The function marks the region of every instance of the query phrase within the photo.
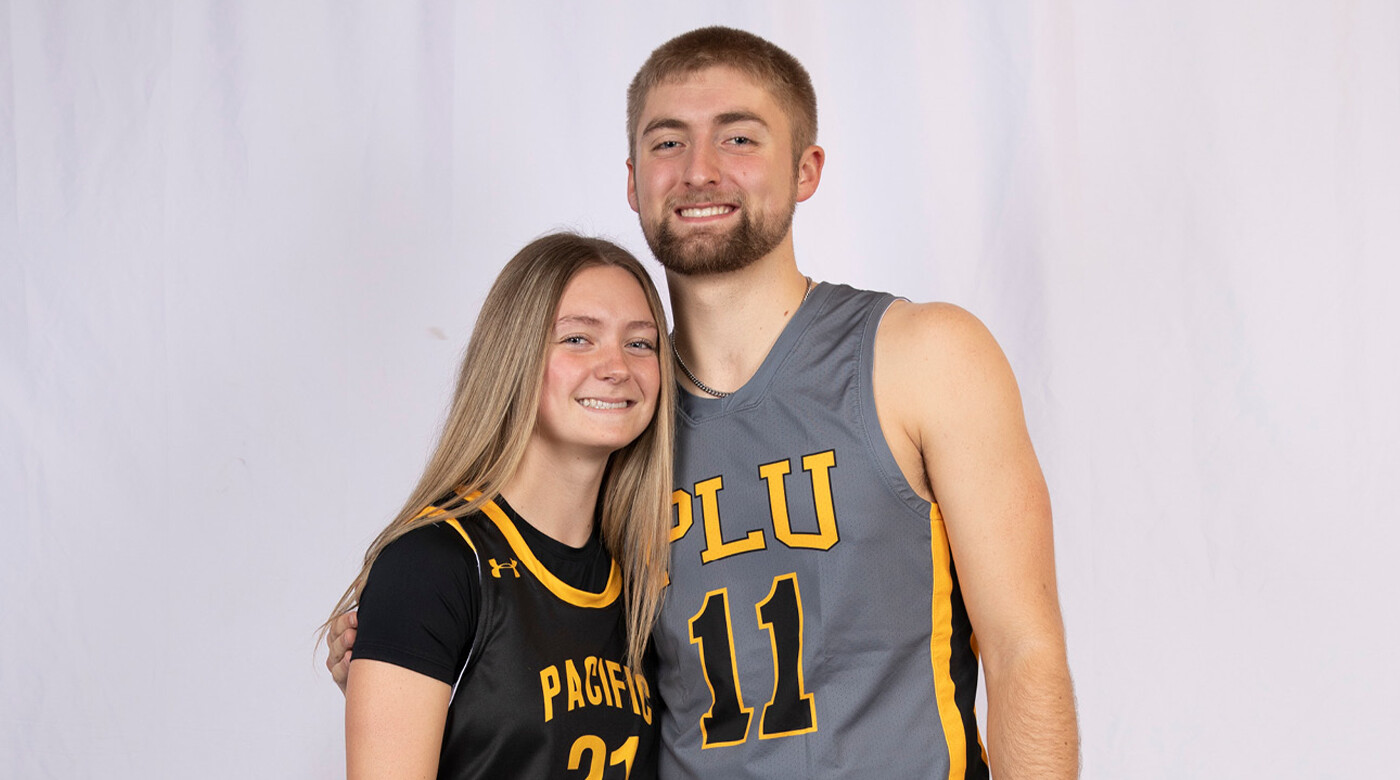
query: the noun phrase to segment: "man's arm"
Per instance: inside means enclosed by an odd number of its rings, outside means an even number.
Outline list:
[[[1049,496],[1026,429],[1019,393],[1009,365],[992,336],[976,318],[953,305],[895,302],[886,314],[876,341],[875,390],[882,429],[907,479],[926,498],[937,499],[946,527],[960,583],[985,670],[988,701],[988,749],[991,766],[997,778],[1073,778],[1078,774],[1078,734],[1055,577]]]
[[[327,667],[334,681],[344,694],[346,690],[353,645],[355,641],[357,624],[357,611],[344,614],[335,619],[330,626],[326,636],[328,648]]]

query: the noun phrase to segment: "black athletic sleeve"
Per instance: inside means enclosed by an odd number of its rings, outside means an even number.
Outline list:
[[[477,564],[473,551],[455,529],[443,522],[413,530],[387,546],[373,564],[359,603],[358,631],[351,657],[388,662],[454,685],[472,644],[480,598]]]

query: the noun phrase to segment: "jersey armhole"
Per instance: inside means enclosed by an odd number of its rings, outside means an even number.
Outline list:
[[[482,627],[487,624],[486,620],[489,602],[484,593],[485,583],[481,576],[480,554],[470,536],[456,518],[449,518],[445,521],[458,533],[470,549],[475,563],[478,586],[478,599],[475,624],[473,631],[471,647],[451,691],[448,704],[450,706],[467,672],[474,664],[480,650],[484,634]]]
[[[894,304],[908,299],[886,294],[886,298],[881,305],[871,307],[862,335],[861,357],[869,363],[861,372],[862,388],[860,395],[862,407],[860,425],[865,430],[867,443],[874,463],[884,475],[884,481],[893,494],[922,522],[928,520],[931,512],[937,507],[937,496],[930,502],[921,497],[906,478],[895,457],[880,422],[875,395],[875,343],[884,319]]]

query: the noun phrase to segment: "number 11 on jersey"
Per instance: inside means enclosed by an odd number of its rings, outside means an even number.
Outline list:
[[[774,686],[772,697],[764,707],[760,720],[759,739],[789,736],[815,731],[817,727],[813,696],[805,692],[802,662],[803,620],[800,592],[795,572],[775,577],[769,594],[755,606],[758,627],[768,632],[772,653]],[[754,708],[744,705],[735,655],[727,587],[708,592],[700,610],[689,622],[691,643],[698,646],[703,672],[712,695],[711,709],[701,720],[702,748],[739,744],[746,740]]]

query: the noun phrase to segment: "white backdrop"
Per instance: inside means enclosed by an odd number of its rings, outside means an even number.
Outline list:
[[[818,87],[827,168],[819,193],[797,212],[798,262],[812,276],[963,304],[991,325],[1015,365],[1055,503],[1057,556],[1088,778],[1389,776],[1400,718],[1395,576],[1386,573],[1400,547],[1390,483],[1400,471],[1400,314],[1400,6],[1387,0],[1114,2],[666,3],[74,2],[0,1],[0,775],[25,778],[330,777],[342,772],[341,702],[312,639],[370,540],[402,501],[424,461],[485,284],[520,244],[559,226],[606,234],[646,254],[624,194],[624,86],[651,48],[678,32],[718,21],[767,35],[806,63]]]

